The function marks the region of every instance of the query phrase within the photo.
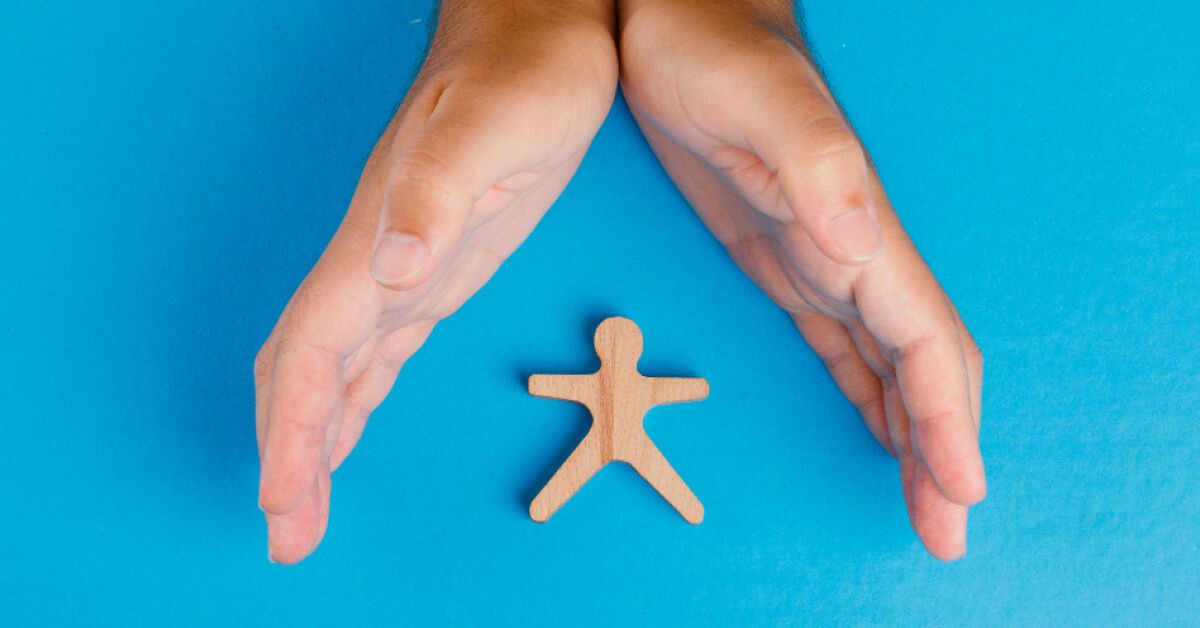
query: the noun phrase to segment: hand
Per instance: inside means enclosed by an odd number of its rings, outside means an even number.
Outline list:
[[[409,94],[371,153],[343,223],[313,269],[290,300],[255,361],[257,430],[261,468],[259,502],[266,515],[271,560],[294,564],[315,549],[327,526],[331,475],[357,443],[369,414],[386,396],[404,362],[421,346],[435,324],[456,310],[489,279],[504,259],[523,241],[572,176],[613,101],[617,71],[612,3],[602,0],[543,3],[538,1],[444,0],[432,48]]]
[[[982,357],[954,308],[902,228],[863,149],[807,53],[788,0],[750,0],[698,3],[686,0],[620,0],[619,10],[621,87],[639,124],[672,179],[740,267],[787,312],[881,444],[899,458],[902,487],[913,527],[931,554],[948,561],[965,553],[967,507],[981,500],[987,491],[978,443]]]

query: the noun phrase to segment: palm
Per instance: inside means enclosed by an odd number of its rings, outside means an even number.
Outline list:
[[[503,261],[524,240],[575,169],[577,158],[536,171],[522,173],[520,182],[506,182],[476,202],[465,230],[427,277],[412,288],[396,290],[381,286],[369,273],[370,237],[374,236],[381,199],[373,191],[380,188],[364,184],[353,201],[345,223],[284,312],[281,324],[296,317],[321,318],[320,341],[310,335],[310,342],[320,342],[323,349],[344,357],[345,365],[341,379],[346,382],[346,406],[330,428],[329,440],[337,444],[332,451],[330,471],[336,469],[357,441],[368,414],[386,394],[401,364],[420,346],[435,324],[451,315],[488,281]],[[364,171],[364,183],[372,181],[382,167],[373,159]],[[557,140],[541,142],[542,146],[557,147]]]

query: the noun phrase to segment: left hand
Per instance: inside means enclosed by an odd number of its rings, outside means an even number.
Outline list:
[[[606,0],[547,3],[540,0],[442,0],[438,28],[422,70],[367,161],[344,221],[316,264],[295,293],[255,359],[256,419],[261,464],[259,502],[267,520],[269,557],[278,563],[297,563],[318,547],[328,523],[333,473],[355,447],[371,413],[387,395],[404,363],[420,348],[435,325],[453,313],[482,286],[522,242],[565,187],[613,102],[617,78],[612,5]]]
[[[702,3],[685,0],[621,0],[618,6],[622,89],[645,135],[673,180],[741,268],[787,312],[880,443],[899,459],[902,488],[913,527],[930,553],[945,561],[965,553],[967,509],[985,497],[985,477],[978,441],[983,357],[951,303],[905,233],[864,150],[806,51],[788,0],[748,0]]]

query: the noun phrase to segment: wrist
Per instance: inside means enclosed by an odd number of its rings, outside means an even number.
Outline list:
[[[620,18],[623,23],[640,13],[646,14],[647,19],[676,21],[681,15],[694,16],[720,23],[732,28],[752,26],[787,32],[797,32],[796,17],[793,0],[710,0],[706,1],[688,0],[620,0]]]
[[[448,44],[474,40],[479,38],[510,37],[516,32],[525,33],[561,28],[600,28],[610,33],[615,29],[615,0],[563,0],[548,2],[544,0],[442,0],[438,13],[435,43]]]

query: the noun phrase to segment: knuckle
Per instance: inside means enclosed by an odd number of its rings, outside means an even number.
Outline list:
[[[277,429],[289,437],[305,444],[310,447],[319,447],[325,443],[325,426],[302,420],[285,414],[274,418],[272,422],[272,429]]]
[[[929,429],[935,426],[943,426],[952,424],[962,416],[962,411],[956,408],[940,407],[927,409],[923,413],[919,412],[910,414],[910,418],[918,429]]]
[[[805,125],[804,134],[808,148],[808,154],[814,165],[836,171],[849,167],[861,167],[865,162],[865,152],[855,135],[840,117],[829,115],[816,118]]]
[[[319,398],[328,387],[330,382],[339,380],[339,374],[336,368],[321,360],[295,360],[290,375],[294,380],[296,390],[305,391],[313,398]]]
[[[387,188],[393,192],[396,198],[409,199],[403,206],[420,207],[447,207],[469,202],[473,190],[459,178],[459,170],[453,166],[452,150],[435,145],[424,145],[411,148],[399,157],[388,178]]]
[[[878,420],[886,432],[886,412],[884,400],[881,395],[856,395],[854,399],[849,399],[852,404],[867,421]]]
[[[848,350],[839,350],[827,354],[823,359],[827,369],[832,373],[840,373],[853,367],[857,364],[854,359],[856,356]]]
[[[454,170],[443,156],[443,152],[435,146],[420,145],[412,147],[404,152],[397,161],[388,185],[394,189],[415,184],[442,193],[448,193],[451,187],[452,176]]]
[[[375,357],[375,364],[374,368],[378,370],[376,377],[383,381],[394,380],[408,356],[403,352],[397,351],[390,347],[381,347]]]
[[[793,289],[789,288],[785,288],[777,291],[769,291],[768,295],[775,304],[786,312],[793,313],[803,313],[812,311],[812,307]]]
[[[311,317],[314,312],[319,312],[323,300],[322,295],[325,282],[321,280],[331,271],[327,268],[318,263],[297,289],[281,318],[282,327],[276,352],[283,346],[291,343],[285,341],[295,334],[297,330],[302,328],[304,322]]]
[[[902,429],[898,427],[893,427],[891,422],[889,422],[889,437],[892,443],[893,448],[896,452],[897,456],[902,458],[914,454],[911,439],[907,428]]]
[[[254,380],[257,385],[262,385],[268,380],[273,366],[274,353],[272,345],[269,341],[263,345],[255,355],[253,368]]]
[[[984,365],[984,357],[982,351],[972,339],[968,338],[964,348],[964,352],[969,366],[977,372],[982,372]]]

